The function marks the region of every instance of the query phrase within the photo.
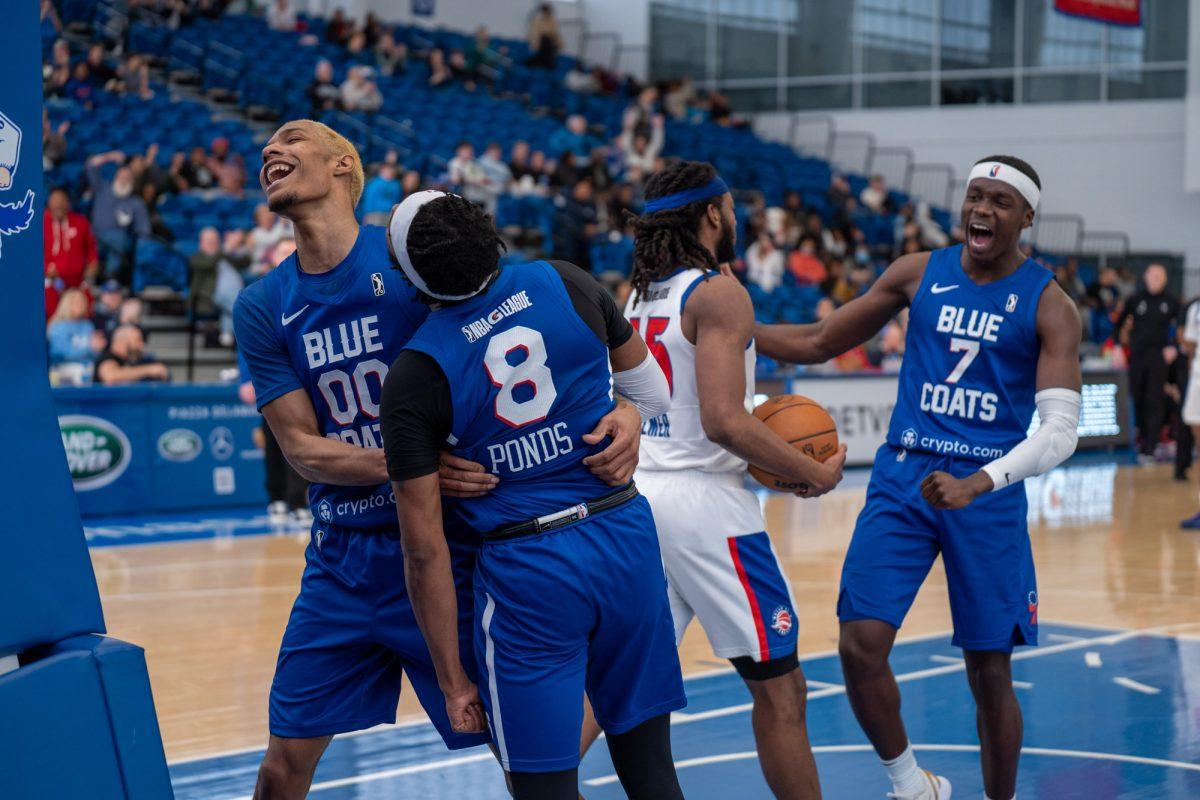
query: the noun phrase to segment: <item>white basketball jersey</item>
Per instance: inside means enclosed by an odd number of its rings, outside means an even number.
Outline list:
[[[684,306],[691,291],[708,275],[717,275],[692,268],[682,268],[665,279],[651,283],[638,303],[632,295],[624,313],[641,335],[666,375],[671,388],[671,405],[667,413],[643,423],[639,466],[639,470],[696,470],[706,472],[740,472],[746,469],[746,462],[708,439],[702,427],[695,369],[695,345],[687,340],[683,332],[681,319]],[[746,411],[753,411],[756,354],[752,339],[745,349]]]

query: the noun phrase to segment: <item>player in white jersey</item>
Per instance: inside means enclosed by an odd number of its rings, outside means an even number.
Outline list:
[[[1181,344],[1191,360],[1190,371],[1187,388],[1182,409],[1182,421],[1192,428],[1194,437],[1200,437],[1200,354],[1197,350],[1197,345],[1200,341],[1200,300],[1194,300],[1187,308],[1184,315],[1184,324],[1180,333]],[[1180,528],[1192,530],[1200,529],[1200,510],[1194,515],[1180,522]]]
[[[658,531],[678,641],[693,617],[698,617],[717,655],[729,659],[749,687],[754,703],[752,722],[762,768],[774,796],[791,800],[820,798],[820,787],[805,723],[806,683],[798,662],[795,600],[767,535],[758,498],[744,486],[747,461],[805,486],[799,495],[812,498],[834,488],[841,478],[845,448],[824,464],[801,454],[752,415],[755,361],[753,308],[747,292],[722,265],[734,259],[735,206],[726,186],[708,163],[680,162],[656,174],[646,183],[646,212],[633,220],[636,237],[632,294],[625,312],[663,368],[673,393],[669,412],[644,423],[637,483],[650,502]]]

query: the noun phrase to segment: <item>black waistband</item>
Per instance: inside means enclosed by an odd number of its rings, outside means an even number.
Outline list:
[[[565,527],[595,514],[614,508],[627,502],[639,494],[635,483],[631,482],[628,485],[593,500],[533,519],[497,528],[482,535],[485,542],[503,541],[541,533]]]

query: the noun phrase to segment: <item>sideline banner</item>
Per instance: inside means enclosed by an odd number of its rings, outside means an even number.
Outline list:
[[[44,202],[41,151],[42,101],[41,62],[38,4],[29,0],[4,1],[0,27],[0,64],[4,67],[0,86],[0,273],[5,288],[0,294],[0,373],[5,377],[5,391],[0,394],[0,415],[6,422],[3,457],[0,461],[0,548],[0,607],[13,612],[0,615],[0,655],[22,651],[33,645],[105,630],[95,581],[61,444],[48,380],[43,287],[42,224],[39,216]]]
[[[154,513],[258,504],[265,505],[263,453],[254,443],[254,430],[261,425],[261,416],[251,407],[241,403],[233,386],[143,385],[120,387],[60,388],[54,391],[62,439],[80,509],[85,516],[149,512]]]
[[[1060,13],[1087,18],[1098,21],[1129,26],[1139,26],[1141,22],[1141,0],[1056,0],[1055,7]]]

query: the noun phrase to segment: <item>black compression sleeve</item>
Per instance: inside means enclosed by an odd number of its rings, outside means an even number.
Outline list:
[[[594,333],[612,350],[626,343],[633,334],[633,327],[623,315],[610,294],[594,277],[577,266],[567,261],[556,260],[549,262],[560,275],[576,311]]]
[[[424,476],[437,471],[442,447],[452,428],[453,410],[449,385],[444,372],[431,357],[418,351],[404,349],[390,368],[384,384],[380,409],[380,420],[389,476],[395,482]]]

